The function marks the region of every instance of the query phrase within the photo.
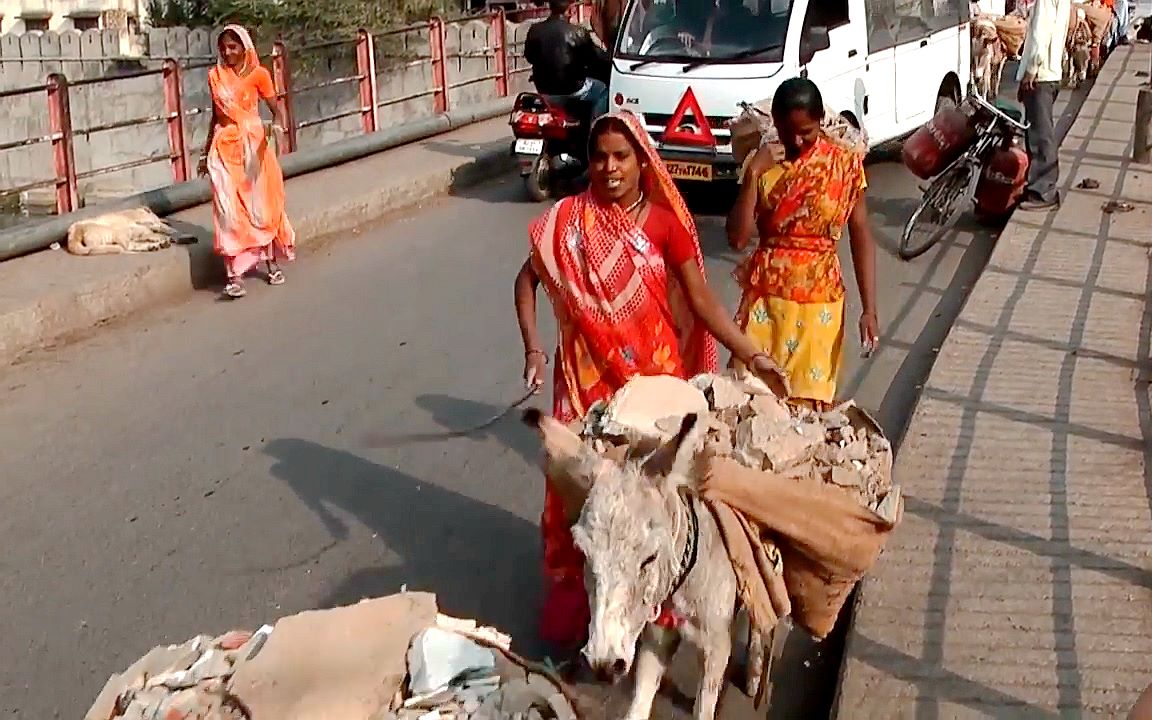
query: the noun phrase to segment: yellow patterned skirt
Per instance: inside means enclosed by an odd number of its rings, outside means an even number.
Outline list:
[[[830,403],[834,400],[841,363],[841,351],[843,342],[844,298],[824,303],[800,303],[773,296],[751,296],[745,295],[735,320],[747,337],[781,366],[788,375],[794,398]]]

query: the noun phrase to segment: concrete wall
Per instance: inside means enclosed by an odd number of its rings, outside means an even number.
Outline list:
[[[177,58],[185,68],[182,81],[186,143],[193,168],[206,138],[210,104],[206,65],[214,55],[213,33],[205,29],[156,28],[137,38],[113,31],[64,32],[0,37],[0,91],[43,83],[49,73],[61,72],[74,84],[70,92],[77,173],[83,173],[168,153],[167,131],[163,122],[93,133],[83,131],[99,125],[136,118],[157,118],[164,113],[162,76],[115,79],[116,74],[159,68],[164,57]],[[298,131],[299,148],[331,143],[362,132],[359,114],[324,120],[360,107],[356,81],[306,89],[313,85],[356,75],[354,44],[292,53],[293,108],[296,122],[305,126]],[[421,28],[378,38],[376,46],[377,75],[380,129],[431,116],[434,112],[428,28]],[[450,24],[446,27],[448,85],[450,106],[459,108],[496,98],[494,42],[493,22],[484,19]],[[167,160],[80,179],[81,201],[92,202],[162,186],[172,181],[171,165]],[[0,144],[48,135],[47,100],[42,90],[15,97],[0,98]],[[45,143],[0,152],[0,191],[52,177],[51,147]],[[506,23],[511,95],[529,87],[521,51],[530,23]],[[52,189],[25,193],[24,206],[34,212],[53,202]],[[80,81],[98,78],[110,78],[90,85]]]
[[[46,25],[48,31],[83,30],[89,27],[102,28],[114,24],[117,17],[132,18],[133,23],[145,19],[146,4],[141,0],[85,0],[81,3],[74,0],[0,0],[0,32],[18,34],[36,31],[39,26]]]

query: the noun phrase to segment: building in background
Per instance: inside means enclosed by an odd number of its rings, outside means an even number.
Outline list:
[[[0,34],[13,34],[17,35],[33,32],[102,29],[114,29],[136,32],[142,22],[146,6],[143,0],[0,0]]]

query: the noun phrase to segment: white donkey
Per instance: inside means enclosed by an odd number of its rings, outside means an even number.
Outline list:
[[[618,682],[636,665],[635,689],[626,720],[648,720],[662,676],[683,635],[703,652],[703,670],[695,705],[695,720],[713,720],[732,650],[732,627],[737,605],[737,581],[713,515],[692,490],[696,456],[703,446],[704,430],[696,415],[687,415],[673,441],[654,452],[617,463],[603,457],[555,419],[529,409],[524,415],[525,422],[538,428],[543,434],[549,472],[588,486],[588,496],[573,532],[575,543],[586,558],[586,583],[591,609],[590,635],[582,654],[599,675]],[[765,675],[766,642],[754,633],[748,648],[748,693],[757,696]],[[666,629],[653,624],[666,604],[684,621],[679,630]]]

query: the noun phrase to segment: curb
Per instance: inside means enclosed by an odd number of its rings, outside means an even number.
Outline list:
[[[10,366],[34,350],[51,348],[85,336],[107,323],[153,308],[223,282],[223,267],[212,249],[210,205],[201,205],[166,218],[175,228],[197,237],[198,242],[151,254],[83,258],[84,266],[69,266],[81,276],[78,280],[60,276],[61,260],[73,260],[63,250],[42,252],[0,263],[0,302],[9,307],[0,307],[0,366]],[[297,236],[298,251],[302,256],[325,246],[336,235],[457,190],[482,183],[511,169],[515,165],[506,142],[501,141],[478,148],[473,157],[461,157],[448,167],[368,186],[361,192],[337,198],[316,210],[292,217]],[[117,268],[109,273],[107,262],[117,262]],[[4,296],[20,299],[6,304]],[[13,278],[3,277],[7,270]]]

